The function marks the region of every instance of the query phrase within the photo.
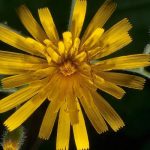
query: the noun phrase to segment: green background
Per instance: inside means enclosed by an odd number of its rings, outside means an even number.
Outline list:
[[[127,89],[126,87],[126,94],[122,100],[118,101],[110,96],[103,93],[102,94],[111,104],[117,111],[123,119],[126,124],[126,126],[118,132],[114,133],[110,128],[110,131],[101,135],[98,135],[90,123],[86,116],[85,116],[88,132],[91,150],[105,150],[109,149],[120,150],[128,150],[132,149],[139,150],[150,150],[150,81],[148,78],[143,91]],[[150,25],[150,0],[116,0],[118,5],[117,9],[111,18],[104,27],[107,29],[118,21],[126,17],[129,19],[133,26],[131,33],[132,39],[133,37],[133,42],[128,46],[119,51],[116,55],[120,55],[138,53],[142,53],[144,48],[148,42],[150,43],[149,29]],[[16,13],[16,8],[22,4],[26,4],[30,9],[35,17],[38,19],[37,10],[38,8],[46,6],[50,8],[52,14],[57,27],[60,34],[67,29],[69,14],[70,12],[71,0],[0,0],[0,22],[5,23],[9,26],[16,30],[17,30],[26,35],[29,35],[19,20]],[[27,138],[22,148],[24,150],[37,150],[35,149],[44,150],[54,150],[55,148],[56,135],[57,123],[55,125],[54,129],[50,138],[48,141],[41,141],[35,137],[37,136],[41,121],[47,106],[47,101],[25,122],[25,129]],[[102,0],[87,0],[88,2],[87,13],[85,23],[83,29],[84,30],[87,25],[92,17],[104,1]],[[0,49],[6,50],[10,50],[14,51],[16,49],[1,42],[0,45]],[[76,150],[73,138],[73,134],[71,132],[70,150]],[[13,112],[11,111],[1,115],[1,122],[9,116]],[[0,96],[1,98],[6,96],[8,94],[0,92]],[[1,123],[0,133],[3,133],[4,128]]]

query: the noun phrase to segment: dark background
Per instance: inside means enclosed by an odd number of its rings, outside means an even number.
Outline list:
[[[102,94],[117,111],[125,122],[126,126],[118,132],[116,133],[111,130],[108,132],[101,135],[98,135],[90,123],[86,116],[85,117],[89,138],[91,150],[105,150],[109,149],[116,150],[150,150],[150,81],[148,78],[143,91],[141,91],[128,89],[126,88],[127,93],[121,101],[118,101],[110,96],[103,93]],[[126,17],[130,19],[130,21],[133,25],[133,28],[131,32],[131,36],[133,37],[133,42],[129,45],[120,51],[115,55],[120,55],[138,53],[142,53],[144,48],[148,42],[150,44],[149,26],[150,28],[150,0],[116,0],[118,5],[117,9],[111,18],[104,27],[107,29],[115,23]],[[28,33],[20,22],[17,16],[16,11],[17,7],[22,4],[26,4],[30,9],[35,17],[38,19],[37,10],[38,8],[46,6],[50,8],[52,14],[58,30],[60,34],[61,33],[67,30],[68,21],[71,3],[71,0],[0,0],[0,22],[5,23],[12,28],[17,30],[26,35],[28,35]],[[48,141],[41,141],[36,138],[37,136],[41,121],[47,106],[47,101],[24,123],[27,138],[21,150],[49,150],[55,150],[57,125],[57,121],[54,128],[54,129],[50,138]],[[83,29],[84,31],[91,18],[95,13],[104,1],[105,0],[87,0],[88,2],[87,13],[85,23]],[[7,50],[14,50],[16,49],[0,42],[0,49]],[[71,132],[70,150],[76,150],[73,138],[73,134]],[[1,115],[0,120],[3,121],[13,112],[13,110]],[[1,136],[4,129],[1,122],[0,132]],[[2,98],[8,94],[0,92],[0,97]]]

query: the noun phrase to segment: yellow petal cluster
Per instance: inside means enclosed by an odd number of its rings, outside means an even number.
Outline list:
[[[86,14],[87,2],[86,0],[76,0],[72,15],[72,19],[68,31],[63,32],[61,37],[59,37],[58,33],[51,14],[48,8],[42,8],[38,10],[39,17],[42,27],[38,23],[34,18],[28,8],[24,5],[19,7],[17,11],[20,19],[24,26],[31,35],[31,37],[26,37],[5,26],[0,25],[0,40],[16,48],[24,53],[11,52],[5,51],[0,51],[0,74],[7,75],[2,81],[3,87],[6,88],[22,87],[20,90],[0,100],[0,114],[18,106],[22,106],[11,115],[4,123],[10,132],[15,129],[28,119],[33,112],[45,101],[50,101],[43,119],[39,133],[39,138],[48,139],[50,136],[58,114],[58,125],[56,147],[57,150],[65,150],[69,149],[70,130],[72,127],[77,150],[89,150],[89,142],[85,123],[82,112],[84,110],[94,128],[98,133],[102,133],[108,130],[107,123],[115,132],[125,125],[122,120],[116,112],[101,95],[97,93],[98,89],[111,95],[120,100],[126,92],[121,87],[125,87],[137,89],[142,89],[145,81],[143,78],[137,76],[124,73],[119,73],[120,70],[131,69],[148,66],[150,65],[150,55],[146,54],[139,54],[123,56],[106,59],[105,57],[117,51],[130,43],[132,40],[129,34],[129,31],[132,27],[127,18],[120,21],[106,31],[103,27],[116,8],[116,4],[111,0],[107,0],[97,12],[89,24],[82,37],[80,35]]]

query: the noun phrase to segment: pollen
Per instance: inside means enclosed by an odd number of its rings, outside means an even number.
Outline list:
[[[60,67],[60,72],[65,76],[69,76],[75,73],[76,72],[76,68],[75,63],[74,65],[71,61],[67,60],[69,61],[65,61]]]

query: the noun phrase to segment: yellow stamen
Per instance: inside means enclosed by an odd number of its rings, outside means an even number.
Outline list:
[[[69,61],[68,61],[64,63],[60,66],[60,71],[64,76],[68,76],[71,75],[76,72],[76,68],[74,64]]]

